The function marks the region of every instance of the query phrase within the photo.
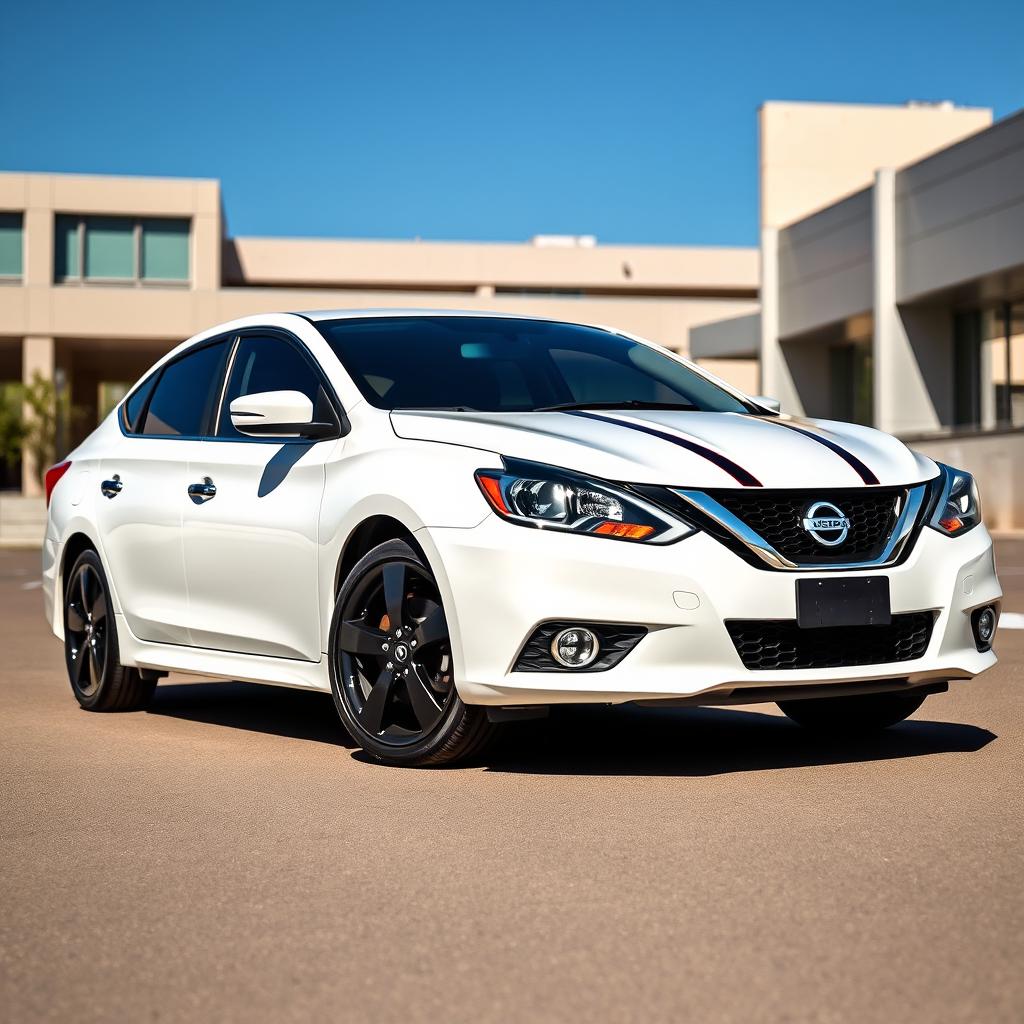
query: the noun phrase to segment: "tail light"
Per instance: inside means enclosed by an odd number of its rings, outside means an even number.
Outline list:
[[[49,506],[53,490],[57,483],[70,468],[72,464],[69,460],[55,465],[46,471],[44,479],[46,506]]]

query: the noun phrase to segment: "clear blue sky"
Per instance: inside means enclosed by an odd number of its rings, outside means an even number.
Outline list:
[[[535,233],[592,233],[607,242],[749,245],[756,242],[756,108],[765,99],[885,102],[949,98],[961,104],[992,106],[1001,117],[1024,105],[1024,2],[872,1],[848,4],[796,2],[492,2],[217,2],[49,3],[40,0],[6,0],[0,34],[0,169],[217,177],[222,180],[230,233],[306,236],[524,239]]]

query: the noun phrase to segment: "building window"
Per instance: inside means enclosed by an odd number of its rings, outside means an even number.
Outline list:
[[[54,276],[57,282],[141,283],[150,284],[187,282],[189,278],[189,221],[182,219],[60,215],[56,218]]]
[[[21,213],[8,213],[0,212],[0,279],[9,278],[21,278],[23,271],[23,222]]]
[[[1018,428],[1024,426],[1024,305],[1004,303],[989,308],[958,313],[954,319],[954,426],[977,429]]]

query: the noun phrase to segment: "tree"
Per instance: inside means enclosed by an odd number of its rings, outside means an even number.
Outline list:
[[[23,421],[22,410],[24,399],[24,387],[19,383],[10,382],[0,385],[0,458],[9,470],[13,470],[21,456],[26,429]]]
[[[57,459],[58,433],[66,439],[70,434],[74,422],[80,418],[81,410],[72,407],[68,388],[58,393],[53,380],[45,378],[39,371],[34,371],[31,382],[23,388],[23,402],[28,414],[23,419],[22,453],[29,458],[41,484],[46,471]]]

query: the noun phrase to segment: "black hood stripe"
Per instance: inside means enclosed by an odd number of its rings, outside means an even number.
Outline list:
[[[748,487],[762,487],[761,482],[749,472],[726,457],[695,442],[664,432],[652,427],[603,415],[577,410],[566,411],[566,414],[614,424],[639,431],[659,438],[684,448],[704,458],[729,474],[742,485]]]
[[[795,431],[825,446],[841,457],[845,461],[858,473],[865,484],[877,485],[880,481],[870,468],[865,465],[862,461],[850,452],[828,439],[790,422],[777,419],[772,421],[779,425]]]

